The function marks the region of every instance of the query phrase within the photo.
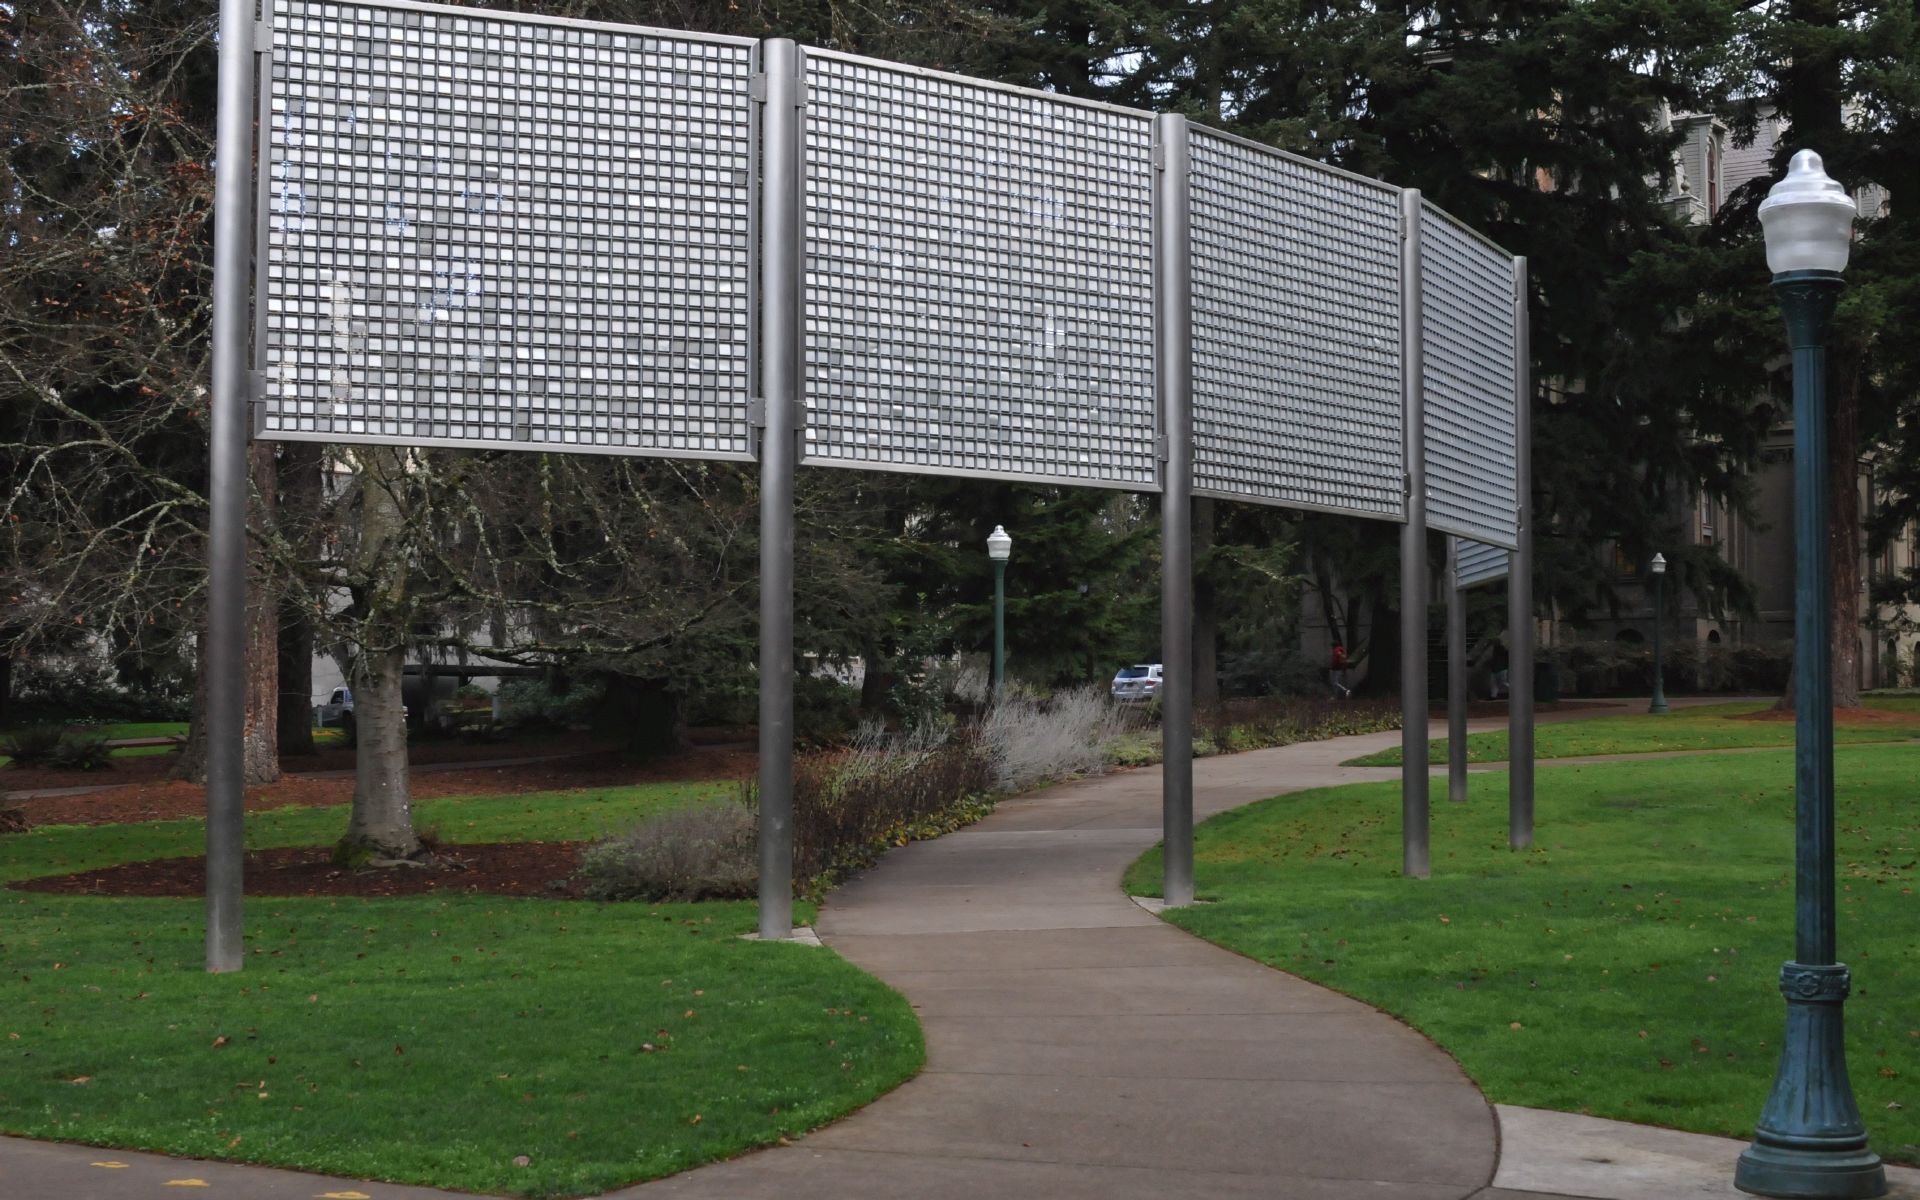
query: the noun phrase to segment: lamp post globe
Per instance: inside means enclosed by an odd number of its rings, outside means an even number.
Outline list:
[[[1650,569],[1654,579],[1653,619],[1654,623],[1652,695],[1648,712],[1652,714],[1668,713],[1669,708],[1664,691],[1663,664],[1663,625],[1664,610],[1663,587],[1667,563],[1662,554],[1656,553],[1651,560]]]
[[[1781,968],[1780,987],[1787,1004],[1786,1030],[1775,1079],[1751,1145],[1740,1157],[1734,1182],[1743,1191],[1765,1196],[1854,1200],[1885,1194],[1885,1171],[1869,1144],[1849,1079],[1844,1046],[1843,1006],[1851,988],[1848,968],[1837,960],[1831,666],[1831,600],[1827,530],[1826,344],[1848,257],[1855,206],[1841,185],[1828,177],[1818,154],[1802,149],[1760,207],[1772,284],[1786,320],[1792,359],[1794,414],[1794,494],[1796,553],[1795,956]]]
[[[1001,525],[997,525],[987,540],[988,554],[993,564],[995,577],[994,620],[994,637],[992,663],[992,698],[996,705],[1002,700],[1004,688],[1005,630],[1004,610],[1005,606],[1005,573],[1013,541]]]

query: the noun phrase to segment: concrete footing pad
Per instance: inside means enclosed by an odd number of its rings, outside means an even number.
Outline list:
[[[1749,1142],[1572,1114],[1502,1105],[1497,1107],[1503,1151],[1493,1186],[1513,1193],[1567,1195],[1598,1200],[1729,1200],[1747,1195],[1733,1188],[1734,1164]],[[1888,1167],[1889,1200],[1920,1200],[1920,1169]]]

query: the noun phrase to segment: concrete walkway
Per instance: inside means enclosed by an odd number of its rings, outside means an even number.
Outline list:
[[[1436,1200],[1481,1194],[1495,1176],[1498,1138],[1494,1113],[1449,1057],[1402,1024],[1366,1006],[1190,937],[1152,917],[1120,893],[1120,872],[1160,836],[1160,773],[1147,769],[1043,790],[1008,802],[977,827],[891,853],[880,866],[836,893],[820,918],[822,937],[837,951],[904,992],[920,1013],[928,1043],[928,1068],[889,1097],[799,1142],[633,1189],[623,1196],[862,1200],[867,1197],[1335,1197]],[[1397,743],[1397,732],[1201,760],[1194,765],[1199,818],[1286,790],[1397,777],[1397,770],[1340,768],[1340,761]]]

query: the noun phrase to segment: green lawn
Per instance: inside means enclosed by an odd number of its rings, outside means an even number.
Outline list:
[[[1167,912],[1168,920],[1210,940],[1365,1000],[1407,1020],[1455,1055],[1491,1100],[1746,1137],[1768,1093],[1785,1018],[1776,974],[1793,947],[1791,752],[1544,768],[1538,775],[1538,847],[1520,854],[1506,848],[1506,774],[1476,774],[1467,803],[1433,803],[1433,878],[1401,879],[1398,785],[1371,784],[1282,795],[1217,817],[1196,830],[1196,889],[1216,902]],[[1842,748],[1837,758],[1842,957],[1852,965],[1855,990],[1847,1011],[1852,1076],[1876,1151],[1894,1161],[1920,1162],[1920,1024],[1912,1005],[1920,986],[1920,902],[1912,883],[1920,856],[1920,746]],[[1158,895],[1158,849],[1128,870],[1128,889]]]
[[[904,998],[827,950],[738,940],[756,922],[752,904],[610,905],[487,897],[250,900],[248,970],[215,977],[201,971],[202,907],[198,901],[0,896],[0,1128],[8,1133],[531,1197],[584,1195],[667,1174],[810,1129],[863,1105],[913,1075],[925,1057],[918,1025]]]
[[[1535,751],[1537,759],[1667,751],[1722,749],[1793,745],[1795,728],[1791,721],[1749,721],[1730,718],[1770,707],[1766,702],[1740,702],[1682,709],[1656,716],[1643,713],[1542,724],[1535,729]],[[1865,707],[1897,712],[1912,719],[1898,722],[1836,722],[1836,743],[1865,743],[1920,738],[1920,699],[1897,697],[1867,697]],[[1510,749],[1506,730],[1468,735],[1469,762],[1506,761]],[[1348,766],[1398,766],[1402,760],[1399,746],[1347,761]],[[1447,762],[1447,744],[1444,738],[1430,742],[1430,763],[1441,766]]]
[[[566,841],[591,839],[661,811],[731,796],[735,785],[727,783],[661,783],[592,790],[425,800],[414,803],[416,828],[436,828],[443,842],[480,843],[533,840]],[[119,825],[36,827],[27,833],[0,837],[0,883],[43,875],[76,872],[133,861],[200,854],[205,848],[204,819],[193,818]],[[251,849],[329,845],[345,833],[349,807],[290,807],[246,814],[247,846]]]

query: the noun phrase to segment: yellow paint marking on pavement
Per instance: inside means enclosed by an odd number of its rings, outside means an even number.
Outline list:
[[[343,1191],[341,1192],[332,1192],[317,1194],[322,1200],[372,1200],[368,1194],[355,1191]]]
[[[89,1165],[96,1167],[112,1169],[117,1169],[126,1168],[130,1165],[123,1162],[113,1161],[96,1161]]]
[[[199,1179],[181,1179],[179,1180],[168,1180],[163,1186],[206,1187],[210,1186],[206,1181]]]

